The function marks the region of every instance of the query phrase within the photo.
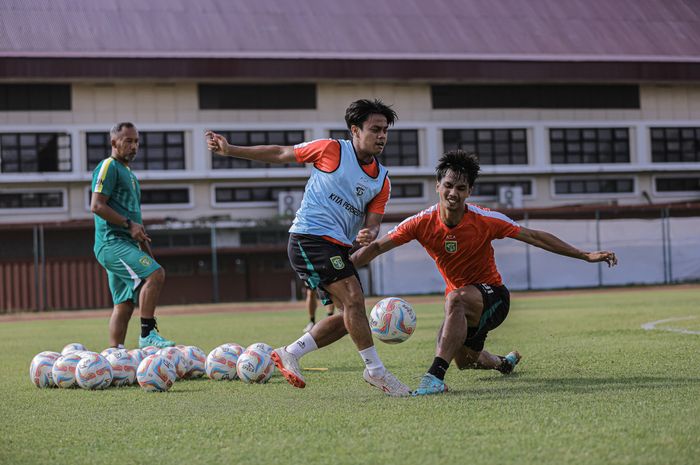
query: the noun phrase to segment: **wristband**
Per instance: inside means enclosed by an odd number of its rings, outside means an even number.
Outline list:
[[[128,217],[125,221],[125,225],[126,229],[130,229],[132,223],[130,219]]]

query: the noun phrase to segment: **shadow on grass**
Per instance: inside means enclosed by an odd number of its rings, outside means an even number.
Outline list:
[[[472,396],[476,395],[483,399],[501,397],[505,394],[509,396],[515,396],[525,394],[539,394],[568,392],[577,394],[604,392],[609,393],[648,390],[668,390],[700,383],[700,377],[675,378],[638,376],[634,377],[596,378],[528,378],[522,375],[513,374],[509,376],[486,378],[476,378],[473,387],[462,389],[450,389],[452,394],[457,395]]]

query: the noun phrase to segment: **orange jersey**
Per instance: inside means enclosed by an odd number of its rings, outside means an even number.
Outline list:
[[[438,204],[433,206],[405,220],[390,231],[389,236],[397,246],[415,239],[422,245],[433,259],[446,284],[446,294],[456,289],[474,284],[502,285],[502,280],[495,263],[494,251],[490,241],[507,237],[515,237],[520,231],[521,227],[507,216],[476,205],[467,204],[463,218],[457,226],[449,227],[440,220]]]
[[[315,168],[321,171],[328,172],[332,172],[336,170],[340,163],[340,144],[335,139],[318,139],[295,147],[294,151],[296,159],[299,163],[312,163]],[[391,185],[387,175],[380,193],[375,196],[368,204],[366,211],[383,215],[385,212],[386,205],[390,197]],[[376,158],[370,164],[366,165],[360,164],[361,169],[367,174],[375,179],[379,172],[379,167]]]

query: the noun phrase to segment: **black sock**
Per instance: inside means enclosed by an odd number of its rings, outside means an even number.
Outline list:
[[[449,362],[448,362],[443,359],[439,357],[435,357],[432,365],[428,371],[428,373],[433,375],[439,379],[444,381],[445,373],[449,366]]]
[[[330,312],[326,314],[327,316],[328,317],[333,316],[334,313],[332,312]]]
[[[147,337],[150,333],[152,329],[156,328],[156,322],[155,318],[141,318],[141,337]]]
[[[311,318],[310,317],[309,321],[314,324],[315,324],[315,317]]]

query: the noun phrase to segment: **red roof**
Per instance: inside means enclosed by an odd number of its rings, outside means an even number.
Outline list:
[[[0,57],[271,58],[457,60],[626,61],[630,60],[700,62],[700,2],[696,0],[296,0],[130,0],[3,0],[0,5]]]

